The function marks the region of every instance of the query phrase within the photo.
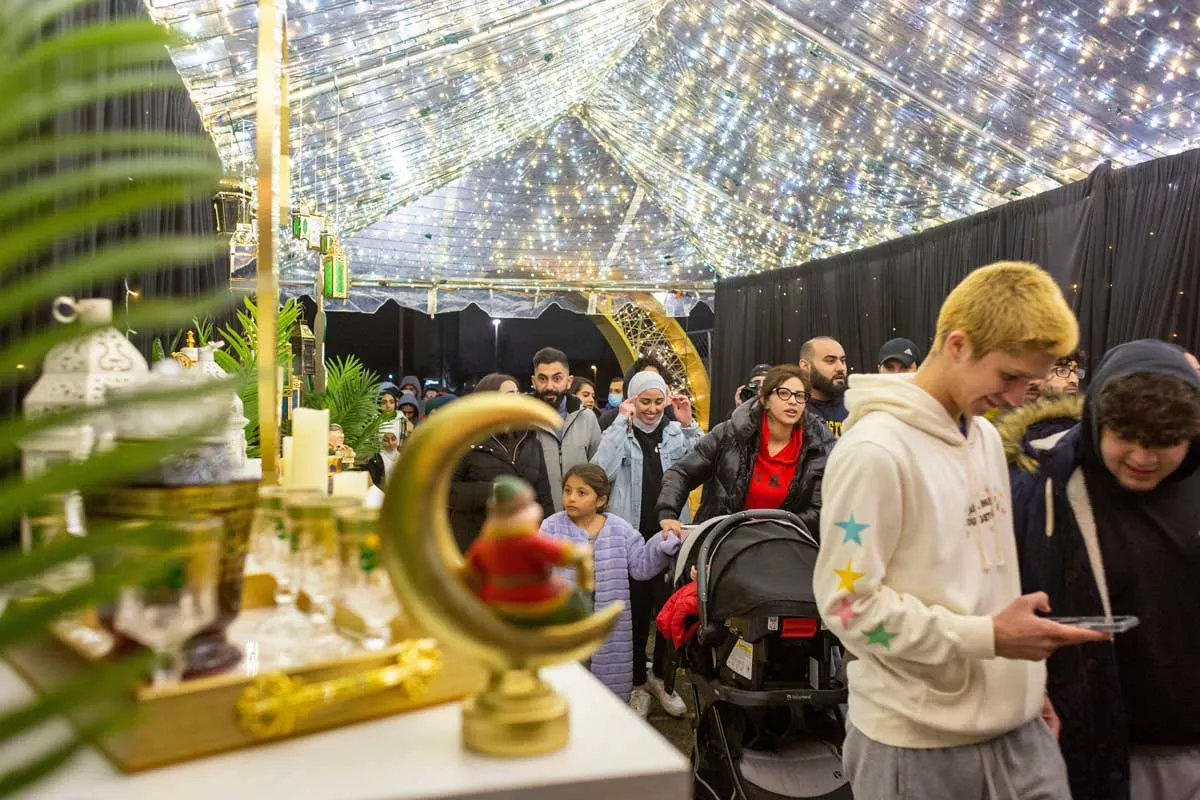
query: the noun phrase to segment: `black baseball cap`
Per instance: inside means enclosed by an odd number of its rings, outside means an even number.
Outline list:
[[[881,348],[876,363],[881,365],[889,360],[898,360],[907,368],[919,362],[921,358],[920,350],[912,341],[905,338],[895,338],[885,343]]]
[[[749,376],[751,380],[756,377],[763,376],[771,369],[771,365],[767,364],[759,364],[752,369]]]

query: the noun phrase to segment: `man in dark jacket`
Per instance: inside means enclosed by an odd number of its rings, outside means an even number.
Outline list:
[[[1013,509],[1024,592],[1046,591],[1055,616],[1136,615],[1142,624],[1108,642],[1058,650],[1048,661],[1048,693],[1062,722],[1061,744],[1075,798],[1114,800],[1200,796],[1200,619],[1195,614],[1200,605],[1200,538],[1197,534],[1200,504],[1200,379],[1177,350],[1162,342],[1143,340],[1117,347],[1106,356],[1089,387],[1080,424],[1060,436],[1032,443],[1038,457],[1033,472],[1018,467],[1012,473]],[[1011,453],[1028,456],[1018,443],[1025,436],[1016,425],[1008,433]]]
[[[499,434],[473,446],[458,464],[452,476],[449,502],[451,522],[457,544],[464,553],[477,538],[486,515],[486,508],[495,478],[505,475],[516,476],[534,487],[538,501],[547,517],[556,512],[539,441],[536,432],[522,431],[508,434]]]
[[[742,511],[749,488],[762,433],[764,411],[761,399],[757,398],[737,407],[728,421],[721,423],[699,441],[693,450],[664,474],[656,511],[660,520],[677,520],[691,491],[703,484],[704,492],[695,522],[703,522],[714,517]],[[797,514],[813,534],[818,531],[821,500],[821,482],[826,461],[835,440],[822,418],[806,412],[803,419],[803,443],[801,456],[781,508]]]

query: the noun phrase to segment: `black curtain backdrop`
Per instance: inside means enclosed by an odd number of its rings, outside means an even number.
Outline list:
[[[1108,348],[1136,338],[1162,338],[1194,351],[1200,348],[1200,149],[1115,171],[1106,163],[1080,182],[878,246],[782,270],[717,282],[713,368],[716,420],[726,417],[733,407],[733,392],[758,363],[796,363],[801,343],[814,336],[829,334],[844,344],[852,371],[873,371],[879,347],[890,338],[905,336],[927,349],[932,342],[938,310],[946,295],[970,270],[1002,259],[1040,263],[1059,282],[1081,321],[1082,345],[1094,363]]]
[[[172,133],[205,135],[204,127],[179,77],[172,74],[168,82],[152,82],[148,75],[146,88],[135,94],[116,98],[63,114],[37,135],[49,137],[89,131],[150,130]],[[148,209],[118,224],[103,226],[58,244],[46,253],[32,254],[28,260],[0,278],[0,291],[34,272],[83,256],[115,241],[190,234],[215,236],[215,221],[210,197],[184,206],[167,206]],[[138,293],[138,298],[129,294],[124,280],[86,283],[75,288],[75,297],[111,298],[114,305],[114,325],[121,331],[126,303],[155,298],[189,296],[210,292],[228,284],[228,256],[218,256],[198,262],[129,279],[128,288]],[[146,14],[140,0],[107,0],[82,7],[55,22],[55,32],[65,32],[86,21],[117,19]],[[48,308],[30,310],[19,318],[0,320],[0,341],[7,343],[53,323]],[[41,365],[29,365],[29,379],[21,385],[0,386],[0,412],[4,417],[21,413],[21,400],[39,374]],[[14,442],[12,447],[0,449],[0,477],[8,475],[19,463]],[[148,357],[153,336],[169,332],[140,331],[130,337]],[[58,164],[48,164],[32,174],[51,177],[57,170],[76,167],[76,160],[64,160]],[[0,543],[11,537],[12,532],[0,530]],[[215,147],[209,157],[217,160]]]

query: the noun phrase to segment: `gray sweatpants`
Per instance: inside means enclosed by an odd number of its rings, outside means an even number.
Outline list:
[[[1200,746],[1188,746],[1135,746],[1132,753],[1131,766],[1131,800],[1200,800]]]
[[[1057,743],[1046,724],[1038,718],[998,738],[975,745],[932,749],[901,748],[882,744],[870,739],[849,724],[843,758],[856,800],[1071,800],[1065,766]]]

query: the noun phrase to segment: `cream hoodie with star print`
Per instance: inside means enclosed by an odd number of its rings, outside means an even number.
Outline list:
[[[850,722],[872,740],[897,747],[932,748],[973,744],[1001,736],[1038,716],[1044,703],[1045,664],[995,657],[992,617],[1021,594],[1009,496],[1009,480],[1001,441],[991,423],[981,417],[969,418],[964,431],[932,396],[912,383],[912,376],[862,375],[851,377],[843,434],[828,461],[822,486],[821,543],[813,589],[824,621],[856,658],[848,664]]]

